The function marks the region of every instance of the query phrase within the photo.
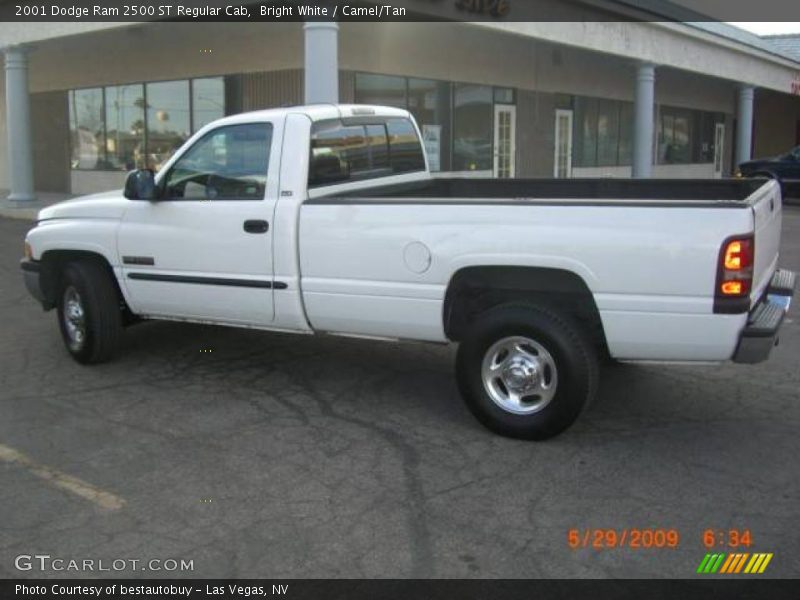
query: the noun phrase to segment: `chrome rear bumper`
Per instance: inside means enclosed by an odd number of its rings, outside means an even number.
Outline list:
[[[778,269],[775,273],[762,300],[750,311],[746,327],[740,335],[738,346],[732,360],[738,363],[752,364],[761,362],[767,359],[773,347],[777,345],[779,330],[783,322],[785,315],[789,309],[794,292],[796,281],[796,274],[791,271]]]

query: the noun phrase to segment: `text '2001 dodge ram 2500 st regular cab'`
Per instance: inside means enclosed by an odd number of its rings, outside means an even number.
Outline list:
[[[775,182],[752,180],[666,181],[642,180],[494,180],[431,178],[415,122],[407,111],[383,107],[322,105],[255,112],[228,117],[203,127],[158,171],[133,171],[123,190],[68,201],[44,209],[27,237],[23,271],[29,291],[48,309],[55,308],[67,351],[80,363],[96,363],[111,357],[125,324],[139,318],[181,320],[305,333],[323,332],[371,337],[459,343],[456,368],[459,387],[471,411],[489,428],[504,435],[540,440],[561,432],[573,422],[597,390],[598,357],[645,361],[718,361],[757,362],[768,357],[793,293],[795,274],[777,268],[781,218],[781,194]]]

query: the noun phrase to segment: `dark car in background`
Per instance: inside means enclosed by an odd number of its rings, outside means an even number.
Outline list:
[[[736,173],[737,177],[767,177],[776,179],[780,182],[783,195],[795,198],[800,198],[800,145],[787,153],[771,158],[756,159],[741,163]]]

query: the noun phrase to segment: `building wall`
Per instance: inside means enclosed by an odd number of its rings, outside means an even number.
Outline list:
[[[551,93],[520,90],[517,94],[517,148],[516,173],[517,177],[553,177],[554,167],[555,119],[556,95]]]
[[[800,133],[800,97],[776,94],[770,92],[757,90],[755,104],[753,144],[753,158],[773,156],[783,153],[800,144],[798,137]]]
[[[67,93],[63,91],[32,94],[30,103],[33,142],[34,186],[37,191],[56,192],[63,192],[70,189],[70,138],[67,102]]]
[[[262,73],[253,73],[245,74],[242,78],[242,111],[247,111],[284,106],[294,105],[302,101],[303,95],[303,72],[300,68]]]
[[[301,23],[269,24],[268,28],[262,23],[155,23],[41,43],[30,56],[30,89],[35,92],[136,82],[178,79],[226,74],[285,70],[303,68],[303,33]]]

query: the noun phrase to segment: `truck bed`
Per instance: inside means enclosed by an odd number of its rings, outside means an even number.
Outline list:
[[[751,195],[768,181],[764,179],[675,180],[671,179],[519,179],[433,178],[425,181],[394,185],[371,186],[364,189],[348,191],[345,197],[355,204],[366,198],[381,198],[390,202],[409,203],[463,202],[520,203],[546,204],[639,205],[748,208]],[[309,203],[322,202],[334,195],[341,204],[343,199],[337,194],[312,199]]]

